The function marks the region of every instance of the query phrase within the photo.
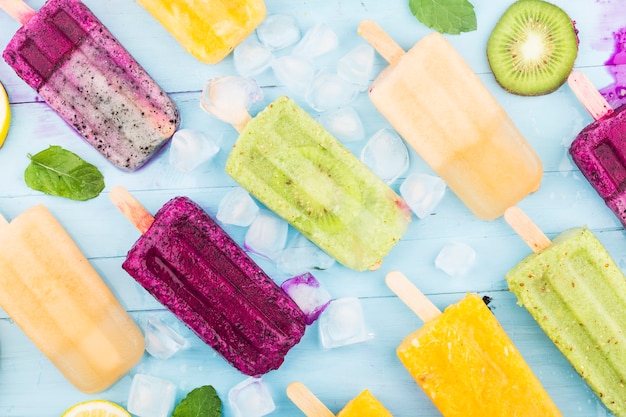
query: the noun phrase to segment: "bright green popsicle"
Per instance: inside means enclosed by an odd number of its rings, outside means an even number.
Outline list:
[[[261,202],[289,223],[343,265],[358,271],[378,268],[383,259],[404,234],[410,222],[411,212],[404,200],[399,196],[306,112],[289,98],[281,96],[245,125],[226,163],[226,172]]]
[[[506,274],[506,279],[510,289],[517,296],[519,304],[525,307],[575,369],[590,386],[607,407],[618,416],[626,416],[626,390],[624,386],[626,379],[626,278],[599,240],[585,226],[561,232],[551,243],[545,236],[533,245],[526,239],[535,252],[523,260]],[[505,216],[508,222],[512,214],[508,210]]]

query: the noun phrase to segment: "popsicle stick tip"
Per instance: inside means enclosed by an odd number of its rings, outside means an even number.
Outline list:
[[[309,390],[305,385],[296,381],[289,384],[286,389],[287,397],[308,417],[334,417],[334,414]]]
[[[248,123],[248,122],[252,120],[251,116],[248,112],[244,110],[239,116],[238,120],[231,123],[231,125],[235,128],[238,133],[241,133],[242,131]]]
[[[121,186],[115,186],[110,191],[109,195],[111,200],[131,223],[143,234],[147,232],[154,220],[153,216],[141,205],[127,189]]]
[[[31,7],[21,0],[0,0],[0,8],[4,10],[9,16],[23,25],[25,25],[36,13]]]
[[[589,79],[584,73],[577,71],[572,71],[568,77],[568,84],[580,102],[594,119],[594,120],[598,120],[613,113],[613,109],[611,106],[602,95],[595,87]]]
[[[412,283],[401,271],[390,271],[386,276],[385,280],[388,287],[425,323],[441,315],[441,311],[415,286]]]
[[[359,25],[356,32],[365,39],[388,63],[392,65],[398,61],[403,56],[405,52],[378,24],[371,20],[363,20]]]
[[[539,227],[535,225],[529,217],[519,208],[519,207],[513,206],[505,210],[504,217],[505,220],[509,225],[535,253],[538,253],[550,246],[552,243],[550,239],[543,233]]]

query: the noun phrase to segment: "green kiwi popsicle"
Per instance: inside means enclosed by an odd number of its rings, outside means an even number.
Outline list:
[[[410,222],[411,212],[404,200],[400,197],[306,112],[291,99],[281,96],[244,125],[226,163],[226,172],[261,202],[284,219],[322,249],[346,267],[359,271],[378,268],[383,259],[404,234]]]

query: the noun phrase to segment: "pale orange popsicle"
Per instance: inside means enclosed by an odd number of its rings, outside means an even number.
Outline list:
[[[538,189],[542,176],[542,166],[540,160],[507,114],[456,50],[441,34],[435,32],[426,36],[406,52],[372,21],[363,21],[359,27],[359,32],[391,64],[384,69],[370,87],[369,95],[374,105],[399,133],[446,183],[476,216],[489,220],[501,216],[507,208],[514,205],[528,194]]]
[[[77,389],[87,393],[100,392],[112,385],[139,361],[144,351],[144,339],[140,330],[62,226],[44,206],[40,205],[26,210],[9,223],[0,216],[0,305],[41,351]]]

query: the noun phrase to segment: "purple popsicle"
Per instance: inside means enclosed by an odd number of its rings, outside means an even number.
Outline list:
[[[288,351],[301,340],[305,329],[305,315],[295,303],[225,232],[202,208],[186,197],[176,197],[165,204],[156,214],[153,221],[149,213],[128,206],[137,203],[124,188],[116,187],[111,192],[111,198],[143,234],[130,250],[122,267],[149,292],[237,369],[247,375],[259,376],[279,367]]]
[[[36,13],[20,0],[10,0],[2,3],[2,8],[23,25],[16,33],[3,52],[3,58],[25,82],[29,85],[69,124],[89,143],[112,163],[123,170],[132,171],[143,165],[174,133],[179,123],[179,111],[167,95],[84,4],[77,0],[50,0]]]
[[[620,106],[614,111],[583,73],[573,72],[570,76],[568,83],[595,121],[585,127],[571,144],[569,151],[574,162],[593,187],[604,200],[606,204],[626,228],[626,105]]]

